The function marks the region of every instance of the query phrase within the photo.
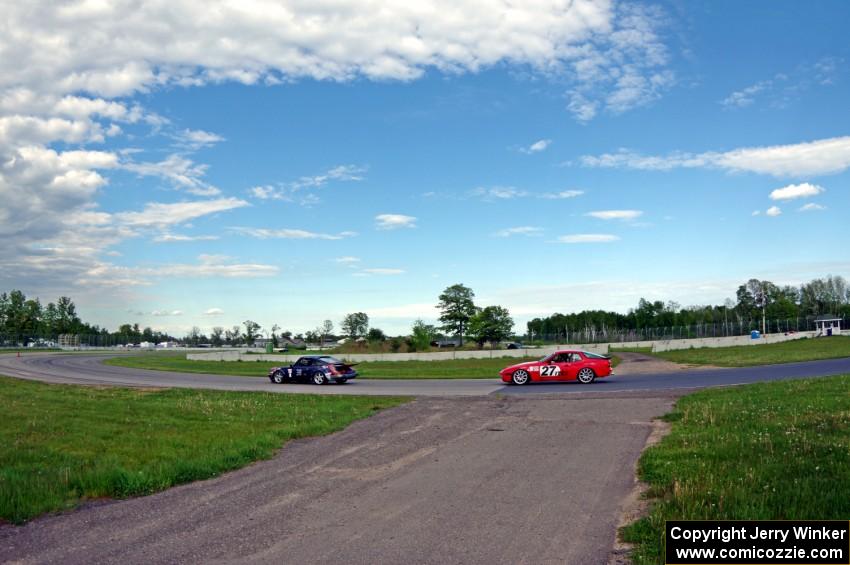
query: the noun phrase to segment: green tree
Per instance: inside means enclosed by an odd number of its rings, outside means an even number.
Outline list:
[[[511,337],[514,323],[507,309],[500,306],[487,306],[481,310],[470,319],[469,326],[469,333],[481,347],[486,342],[493,344],[506,340]]]
[[[357,312],[346,315],[341,324],[341,328],[344,334],[349,337],[354,339],[367,335],[369,324],[369,319],[368,315],[362,312]]]
[[[259,324],[251,320],[247,320],[242,323],[245,329],[244,336],[245,341],[248,346],[252,346],[259,335],[261,328]]]
[[[428,348],[436,335],[436,330],[435,326],[427,324],[422,319],[418,319],[413,322],[411,341],[418,352]]]
[[[461,284],[456,284],[446,288],[440,296],[437,306],[441,311],[439,319],[442,324],[442,329],[459,337],[462,346],[464,333],[470,320],[477,312],[473,301],[474,295],[472,289]]]
[[[382,342],[386,339],[386,335],[381,329],[377,328],[371,328],[368,332],[366,338],[371,342]]]
[[[214,347],[220,347],[223,343],[222,335],[224,334],[224,327],[217,326],[212,328],[211,337],[211,342]]]

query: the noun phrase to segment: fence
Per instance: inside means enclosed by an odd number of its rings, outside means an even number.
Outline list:
[[[5,334],[0,333],[0,348],[31,348],[36,349],[63,348],[103,348],[136,345],[146,340],[124,335],[82,334],[38,335]]]
[[[550,333],[531,333],[524,337],[530,343],[548,344],[559,343],[618,343],[648,341],[663,341],[685,339],[748,336],[753,330],[762,331],[762,319],[746,321],[734,321],[691,325],[630,329],[588,328],[577,331],[570,331],[568,327],[561,331],[554,331]],[[765,334],[780,334],[815,330],[814,317],[800,317],[783,320],[765,320]],[[841,324],[842,329],[849,329],[848,319],[842,319]]]

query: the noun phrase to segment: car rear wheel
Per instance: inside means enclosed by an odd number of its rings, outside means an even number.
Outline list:
[[[313,384],[319,385],[323,385],[327,382],[327,378],[325,374],[322,372],[317,372],[313,374],[312,379]]]
[[[578,381],[584,384],[588,384],[594,381],[596,376],[594,371],[591,369],[586,367],[581,369],[578,373],[577,378]]]
[[[278,371],[277,371],[272,375],[271,379],[273,383],[278,384],[282,384],[284,381],[284,377],[282,372]]]
[[[511,377],[511,383],[518,385],[524,385],[529,383],[530,381],[529,375],[527,371],[521,369],[514,372]]]

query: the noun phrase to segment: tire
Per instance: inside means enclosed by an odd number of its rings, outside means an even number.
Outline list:
[[[590,384],[595,380],[596,376],[595,372],[591,369],[587,367],[580,369],[577,375],[577,379],[579,383],[586,384]]]
[[[523,385],[527,384],[531,382],[530,376],[528,372],[520,368],[511,375],[511,383],[517,385]]]
[[[285,380],[283,373],[280,371],[276,371],[270,378],[271,381],[276,384],[283,384]]]
[[[311,378],[313,384],[318,385],[322,385],[327,384],[328,380],[324,372],[314,372]]]

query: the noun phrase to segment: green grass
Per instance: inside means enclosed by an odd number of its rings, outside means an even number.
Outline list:
[[[443,379],[466,378],[498,378],[498,372],[505,367],[525,361],[539,359],[533,358],[460,359],[436,361],[391,361],[365,362],[355,365],[361,379]],[[151,354],[144,355],[110,358],[105,362],[111,365],[155,370],[215,374],[252,377],[266,377],[271,367],[278,366],[283,362],[251,361],[236,362],[232,361],[191,361],[186,359],[184,354],[176,355]]]
[[[179,484],[214,476],[270,456],[290,439],[331,433],[375,411],[400,404],[405,399],[385,397],[329,396],[226,392],[177,389],[147,391],[119,388],[98,388],[45,384],[0,377],[0,519],[19,524],[42,513],[71,508],[86,500],[105,497],[116,498],[148,494]]]
[[[693,364],[703,364],[733,367],[795,362],[844,357],[850,357],[850,336],[832,336],[834,337],[802,339],[773,344],[738,346],[733,347],[688,349],[664,352],[653,354],[661,358],[678,363]]]
[[[637,544],[634,558],[636,565],[663,563],[663,543],[664,521],[672,519],[708,520],[825,519],[847,520],[850,511],[850,375],[835,377],[777,382],[703,391],[680,399],[674,411],[665,417],[672,423],[672,432],[657,445],[648,449],[639,460],[639,476],[650,485],[649,496],[655,500],[648,516],[625,528],[622,533],[625,540]]]

